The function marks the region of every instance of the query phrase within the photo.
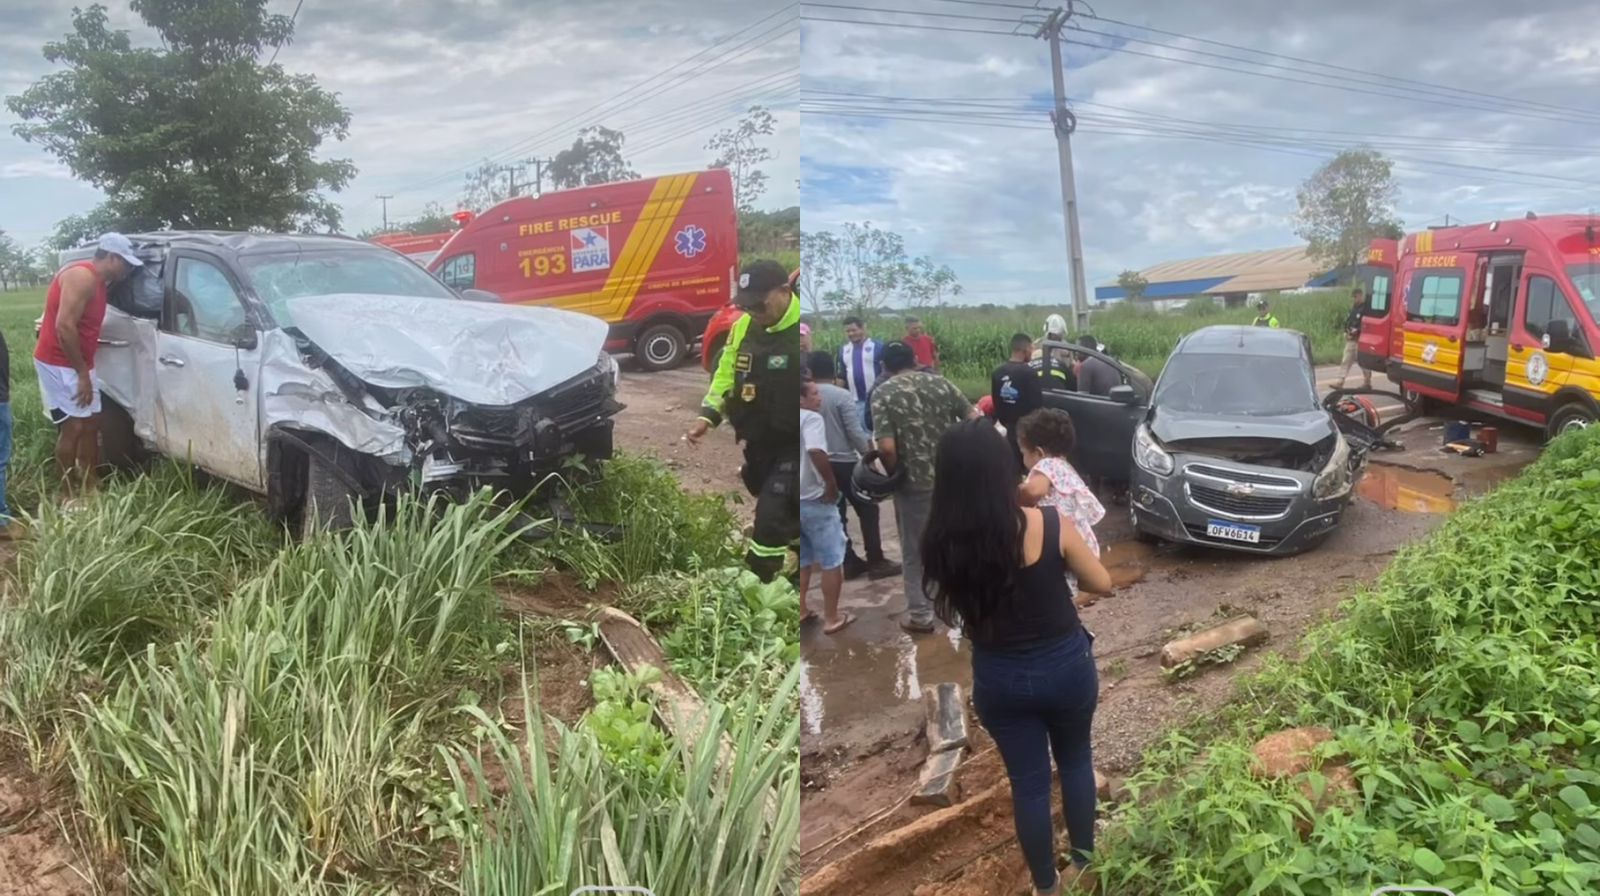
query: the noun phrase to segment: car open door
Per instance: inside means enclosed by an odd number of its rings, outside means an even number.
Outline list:
[[[223,266],[197,253],[178,251],[168,259],[166,300],[155,339],[156,441],[162,453],[179,460],[185,460],[210,473],[259,491],[263,486],[258,419],[259,409],[258,390],[259,353],[255,327],[242,300],[239,287]]]
[[[1101,396],[1054,387],[1060,381],[1046,376],[1042,393],[1044,406],[1064,411],[1072,418],[1076,437],[1075,446],[1069,459],[1080,475],[1100,477],[1117,482],[1127,481],[1131,476],[1133,434],[1148,410],[1152,386],[1151,381],[1142,373],[1098,351],[1075,345],[1046,341],[1040,345],[1045,360],[1068,364],[1072,356],[1098,358],[1112,365],[1123,377],[1123,385],[1114,389],[1111,397]]]

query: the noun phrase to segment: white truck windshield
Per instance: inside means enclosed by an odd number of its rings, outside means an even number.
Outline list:
[[[456,295],[418,266],[404,258],[385,251],[357,249],[249,256],[240,258],[245,275],[261,300],[266,302],[279,326],[290,327],[294,325],[287,308],[289,300],[307,296],[349,294],[376,294],[424,298],[455,299]]]

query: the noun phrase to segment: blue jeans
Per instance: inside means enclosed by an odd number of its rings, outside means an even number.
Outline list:
[[[1037,889],[1051,888],[1057,880],[1051,812],[1051,757],[1053,753],[1059,779],[1074,865],[1084,866],[1093,852],[1096,799],[1090,735],[1098,693],[1098,679],[1089,636],[1081,627],[1076,633],[1050,642],[1014,651],[973,650],[973,703],[978,716],[999,750],[1011,784],[1016,834]]]
[[[13,437],[13,420],[9,402],[0,402],[0,528],[9,525],[11,521],[6,495],[8,466],[12,455]]]

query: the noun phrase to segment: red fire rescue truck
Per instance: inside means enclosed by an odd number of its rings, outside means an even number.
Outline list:
[[[1394,272],[1395,298],[1365,317],[1360,339],[1361,357],[1387,356],[1382,368],[1417,410],[1451,407],[1543,427],[1550,437],[1600,420],[1600,323],[1600,220],[1584,215],[1531,216],[1527,218],[1432,229],[1403,237]]]
[[[612,325],[607,350],[632,353],[645,370],[663,370],[678,366],[711,317],[730,300],[738,272],[737,223],[730,176],[726,170],[717,169],[587,187],[507,200],[483,212],[454,234],[427,268],[452,288],[490,291],[506,302],[546,304],[598,316]]]

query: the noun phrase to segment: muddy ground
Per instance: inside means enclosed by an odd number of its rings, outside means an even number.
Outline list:
[[[696,417],[711,378],[693,357],[677,370],[652,373],[638,371],[629,359],[624,361],[620,400],[627,408],[616,417],[615,445],[620,451],[657,457],[671,469],[686,489],[703,492],[744,494],[738,471],[743,457],[727,425],[710,432],[696,449],[681,438]],[[738,507],[748,515],[748,502]]]
[[[1322,547],[1296,558],[1267,559],[1206,549],[1149,546],[1133,540],[1124,509],[1112,507],[1097,532],[1118,589],[1081,613],[1094,635],[1102,690],[1094,728],[1095,764],[1113,780],[1134,770],[1143,749],[1186,721],[1214,710],[1228,699],[1234,677],[1257,666],[1266,651],[1293,652],[1298,636],[1386,566],[1396,550],[1430,532],[1457,503],[1492,488],[1538,456],[1538,434],[1509,425],[1500,428],[1500,452],[1478,459],[1441,454],[1442,422],[1418,420],[1401,433],[1406,451],[1375,454],[1341,527]],[[802,632],[805,673],[802,703],[802,855],[806,896],[1027,893],[1025,872],[1014,841],[1003,768],[974,716],[968,713],[974,748],[957,779],[969,801],[999,785],[1004,799],[930,819],[931,810],[907,805],[925,756],[921,688],[950,680],[970,686],[969,647],[949,630],[913,639],[897,627],[905,608],[901,578],[848,582],[842,603],[859,617],[854,625],[831,637],[812,624]],[[1251,613],[1269,628],[1271,641],[1228,666],[1211,667],[1186,680],[1171,683],[1163,677],[1157,652],[1177,629],[1197,627],[1240,613]],[[891,509],[885,505],[882,528],[891,558],[899,558]],[[959,838],[932,833],[942,825],[962,830]]]

